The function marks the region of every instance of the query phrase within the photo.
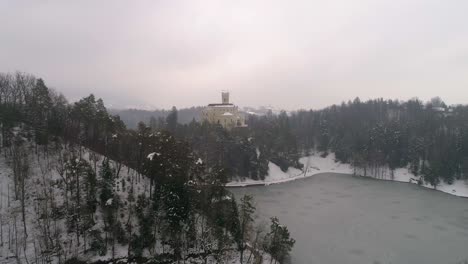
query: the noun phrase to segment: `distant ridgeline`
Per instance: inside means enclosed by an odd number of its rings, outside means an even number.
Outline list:
[[[207,121],[215,124],[219,124],[226,129],[231,129],[235,127],[245,127],[245,116],[247,113],[241,112],[237,106],[229,102],[229,92],[222,92],[222,103],[214,103],[204,107],[200,107],[182,108],[177,111],[178,118],[177,121],[181,124],[187,124],[194,121],[198,122]],[[114,114],[119,115],[123,122],[131,129],[136,129],[139,122],[143,122],[153,129],[160,129],[165,128],[166,119],[172,110],[153,110],[127,109],[123,110],[111,109],[110,112]]]
[[[109,112],[115,115],[119,115],[121,120],[125,123],[128,128],[133,129],[138,129],[138,122],[143,122],[153,129],[160,129],[164,128],[167,116],[171,113],[171,110],[152,110],[130,109],[119,110],[115,109],[109,109]],[[192,107],[188,108],[178,109],[178,122],[181,124],[187,124],[193,121],[200,122],[201,120],[201,114],[204,108],[205,107]]]

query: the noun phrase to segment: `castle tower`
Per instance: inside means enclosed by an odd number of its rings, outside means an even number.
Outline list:
[[[222,104],[229,104],[229,92],[222,92]]]
[[[229,102],[229,91],[222,91],[222,102],[210,104],[203,110],[202,115],[203,120],[213,124],[218,124],[228,130],[235,128],[242,127],[246,127],[244,114],[240,112],[237,106]]]

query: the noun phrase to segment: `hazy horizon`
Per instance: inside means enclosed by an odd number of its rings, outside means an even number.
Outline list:
[[[224,2],[212,0],[202,1],[83,1],[75,2],[53,1],[5,1],[0,2],[0,30],[2,37],[0,52],[0,72],[23,71],[44,79],[47,85],[66,95],[72,101],[92,93],[101,98],[112,108],[168,109],[174,105],[178,108],[200,106],[220,101],[220,90],[230,90],[232,101],[240,106],[272,106],[279,109],[318,109],[358,97],[362,100],[378,98],[406,100],[417,97],[424,101],[439,95],[447,104],[468,104],[468,1],[404,0],[317,1],[246,1]]]

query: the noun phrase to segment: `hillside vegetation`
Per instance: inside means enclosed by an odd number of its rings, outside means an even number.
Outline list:
[[[224,187],[227,176],[223,166],[208,166],[203,158],[193,151],[189,143],[172,135],[175,130],[170,127],[156,131],[142,124],[137,130],[128,130],[118,116],[110,116],[102,100],[91,95],[71,104],[61,95],[48,88],[43,80],[27,74],[0,74],[0,123],[1,127],[0,168],[0,261],[8,263],[59,263],[102,262],[197,263],[258,263],[284,262],[294,243],[287,229],[273,217],[268,229],[256,228],[254,224],[255,203],[250,196],[244,196],[238,203]]]

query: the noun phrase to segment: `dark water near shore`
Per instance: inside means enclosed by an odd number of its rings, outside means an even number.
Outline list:
[[[456,197],[451,195],[423,188],[411,184],[376,180],[341,174],[324,173],[305,179],[277,185],[231,189],[236,195],[251,194],[255,197],[259,219],[267,221],[272,216],[277,216],[289,229],[293,238],[297,241],[292,253],[292,264],[353,264],[388,264],[427,264],[460,263],[468,258],[468,199]]]

